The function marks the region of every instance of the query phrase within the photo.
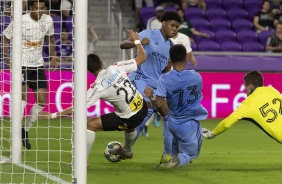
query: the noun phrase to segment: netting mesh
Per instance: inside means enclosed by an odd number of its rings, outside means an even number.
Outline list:
[[[1,120],[0,133],[0,150],[1,162],[7,162],[0,164],[0,183],[64,183],[71,182],[73,173],[71,165],[73,157],[73,144],[72,139],[73,129],[72,118],[49,120],[36,119],[28,131],[29,141],[31,145],[31,150],[22,146],[22,164],[13,164],[10,162],[11,148],[11,141],[13,117],[11,117],[11,96],[14,94],[11,88],[12,74],[6,65],[8,56],[13,60],[12,51],[12,39],[9,40],[8,51],[8,55],[5,55],[4,48],[4,31],[13,20],[13,2],[0,0],[0,30],[1,36],[0,55],[0,116]],[[23,45],[22,52],[22,63],[25,63],[27,67],[32,67],[38,72],[38,67],[41,67],[47,77],[47,90],[43,92],[46,97],[46,104],[43,110],[52,113],[62,110],[73,105],[73,17],[72,15],[73,9],[72,5],[66,9],[62,10],[61,5],[50,3],[53,1],[46,1],[44,10],[39,10],[46,15],[45,19],[38,24],[31,21],[25,17],[22,23],[22,40]],[[33,89],[28,89],[27,93],[28,97],[27,103],[23,113],[22,124],[24,126],[32,119],[30,115],[35,103],[40,104],[44,99],[39,93],[40,90]],[[27,83],[37,84],[39,87],[44,80],[40,76],[30,79],[26,79]],[[23,17],[32,11],[27,1],[23,1]],[[58,68],[55,72],[50,70],[50,62],[52,58],[56,58],[58,64]],[[49,16],[54,29],[54,34],[49,30],[48,20]],[[38,51],[43,58],[43,65],[40,64],[40,57]],[[54,37],[54,43],[52,43],[52,34]],[[55,52],[52,52],[53,45]],[[70,16],[66,16],[67,11]]]

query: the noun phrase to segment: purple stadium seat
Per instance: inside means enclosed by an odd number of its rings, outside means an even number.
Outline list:
[[[211,30],[215,31],[220,30],[226,29],[229,30],[231,29],[231,24],[228,20],[224,19],[212,19],[210,22],[210,26]]]
[[[189,19],[191,23],[193,26],[194,27],[197,29],[209,29],[209,23],[206,19],[200,18],[192,18],[194,19]]]
[[[220,44],[220,50],[223,51],[242,51],[242,45],[240,43],[232,41],[226,41],[228,42],[224,42]]]
[[[5,28],[8,26],[11,21],[11,16],[4,16],[4,24]]]
[[[207,8],[207,9],[212,8],[222,8],[222,0],[205,0],[205,1]]]
[[[265,50],[264,51],[264,46],[261,44],[257,42],[247,42],[243,44],[242,45],[242,51],[247,52],[264,52]]]
[[[227,10],[233,9],[235,8],[242,9],[243,7],[243,0],[222,0],[222,4],[224,9]]]
[[[219,51],[220,47],[221,46],[217,43],[213,41],[209,40],[207,41],[205,41],[198,44],[198,50],[201,51]]]
[[[44,62],[49,62],[49,57],[48,52],[47,54],[44,50],[42,53],[42,54]]]
[[[211,9],[207,9],[206,12],[206,16],[208,20],[216,19],[219,18],[226,19],[227,15],[227,13],[224,9],[220,8],[209,8]]]
[[[243,9],[235,8],[236,9],[231,9],[227,11],[227,16],[228,18],[231,22],[237,19],[248,19],[248,12]]]
[[[242,44],[248,42],[256,42],[258,41],[258,37],[257,33],[253,30],[242,30],[238,32],[237,33],[237,38],[238,42]]]
[[[263,31],[259,33],[258,38],[259,36],[259,41],[262,45],[266,45],[266,44],[268,37],[274,33],[274,31],[270,30],[265,30],[267,31]]]
[[[73,28],[73,17],[70,17],[66,19],[65,23],[67,31],[67,32],[71,32],[72,34]]]
[[[228,41],[236,41],[236,33],[230,30],[219,30],[215,32],[215,39],[218,43],[222,43]]]
[[[168,6],[163,9],[166,11],[176,11],[177,8],[174,6]]]
[[[240,31],[241,30],[253,30],[253,24],[250,20],[246,19],[237,19],[233,21],[232,24],[232,29],[236,32]]]
[[[195,42],[191,42],[191,45],[192,51],[197,51],[197,44]]]
[[[140,9],[140,17],[142,24],[146,26],[147,24],[148,19],[149,19],[154,16],[155,16],[155,9],[157,8],[153,7],[143,7],[141,8]]]
[[[248,18],[249,20],[253,21],[255,14],[261,9],[251,9],[249,10],[248,11]]]
[[[53,21],[54,25],[54,32],[57,33],[61,33],[62,31],[62,20],[60,16],[52,16]]]
[[[261,8],[262,2],[264,1],[260,0],[244,0],[244,7],[247,11],[251,9],[255,9],[260,10]]]
[[[209,34],[210,36],[210,38],[206,38],[202,36],[193,36],[194,40],[198,43],[205,41],[210,40],[214,41],[214,32],[208,29],[199,29],[198,31]]]
[[[187,8],[184,10],[184,14],[186,18],[190,20],[190,19],[197,18],[204,18],[205,16],[205,14],[203,10],[199,8]]]

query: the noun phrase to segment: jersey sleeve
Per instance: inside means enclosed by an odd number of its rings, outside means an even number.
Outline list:
[[[3,35],[5,35],[7,39],[11,39],[13,35],[13,22],[11,22],[8,26],[3,32]]]
[[[51,17],[48,17],[48,29],[46,35],[48,36],[52,36],[54,33],[54,28],[53,21]]]
[[[142,39],[146,38],[150,39],[150,35],[149,34],[150,30],[144,30],[139,33],[138,34],[140,41],[142,41]]]
[[[251,109],[246,102],[248,100],[244,100],[241,105],[231,114],[226,118],[219,123],[214,129],[213,131],[214,135],[218,135],[222,133],[228,129],[235,123],[241,119],[244,118],[249,118],[250,116],[250,110],[248,109]]]
[[[164,97],[164,99],[167,95],[165,83],[164,79],[164,75],[161,75],[158,81],[157,88],[156,96]]]
[[[237,117],[233,115],[233,113],[231,114],[226,118],[219,123],[213,130],[213,132],[215,136],[220,134],[227,130],[228,129],[235,123],[239,120],[236,118]]]
[[[136,59],[130,59],[132,60],[121,61],[114,64],[112,65],[114,66],[118,68],[118,69],[122,71],[129,72],[136,71],[137,69],[137,64],[135,60]]]
[[[88,108],[93,105],[96,101],[98,101],[100,97],[99,96],[98,90],[98,86],[94,84],[93,83],[89,89],[88,88],[87,95],[87,108]]]

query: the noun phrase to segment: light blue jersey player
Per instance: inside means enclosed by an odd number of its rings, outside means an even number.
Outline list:
[[[161,75],[158,82],[156,96],[154,96],[153,90],[149,87],[144,91],[147,97],[149,97],[153,104],[158,107],[164,109],[162,113],[168,113],[168,126],[169,130],[173,135],[171,156],[173,158],[168,162],[164,162],[162,166],[170,168],[178,166],[183,166],[199,155],[202,142],[202,129],[199,121],[207,118],[208,114],[207,110],[201,105],[202,95],[202,79],[199,73],[193,70],[186,70],[186,50],[184,46],[180,44],[177,44],[170,48],[170,56],[173,66],[173,70],[165,74]],[[164,108],[167,102],[168,108]]]
[[[130,80],[135,86],[139,92],[143,94],[144,89],[149,85],[155,91],[157,87],[157,82],[161,74],[170,71],[171,65],[169,62],[169,49],[173,44],[169,38],[170,38],[176,35],[181,19],[177,13],[172,11],[168,11],[163,14],[161,19],[162,25],[161,30],[145,30],[139,33],[139,37],[144,48],[146,55],[146,60],[143,64],[138,67],[137,71],[131,72],[129,75]],[[152,105],[149,99],[144,96],[144,98],[147,103],[148,113],[142,124],[137,127],[137,134],[136,139],[137,139],[145,124],[152,115],[154,110]],[[172,136],[165,126],[163,130],[164,134],[164,145],[166,152],[170,152],[171,148],[171,144]],[[120,47],[123,49],[127,49],[132,48],[135,46],[133,42],[127,40],[122,43]],[[167,121],[167,117],[163,115],[165,123]]]

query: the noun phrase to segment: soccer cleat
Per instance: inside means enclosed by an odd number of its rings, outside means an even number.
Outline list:
[[[122,147],[123,146],[119,146],[119,147],[111,149],[109,151],[110,154],[117,155],[121,158],[119,159],[130,159],[134,156],[133,155],[132,151],[124,151]]]
[[[169,154],[164,155],[166,156],[163,155],[160,161],[160,164],[162,164],[170,162],[171,158],[171,155]]]
[[[146,131],[144,127],[142,131],[142,136],[147,137],[149,137],[149,135],[147,131]]]
[[[22,142],[23,146],[27,149],[31,149],[31,144],[29,142],[28,136],[28,132],[26,131],[25,130],[23,126],[22,128]]]
[[[160,127],[160,118],[161,118],[159,114],[157,112],[156,114],[155,112],[154,117],[153,123],[155,127]]]
[[[173,157],[175,158],[172,158],[169,162],[165,163],[162,164],[163,167],[168,168],[173,168],[179,166],[180,162],[180,161],[177,157]]]

